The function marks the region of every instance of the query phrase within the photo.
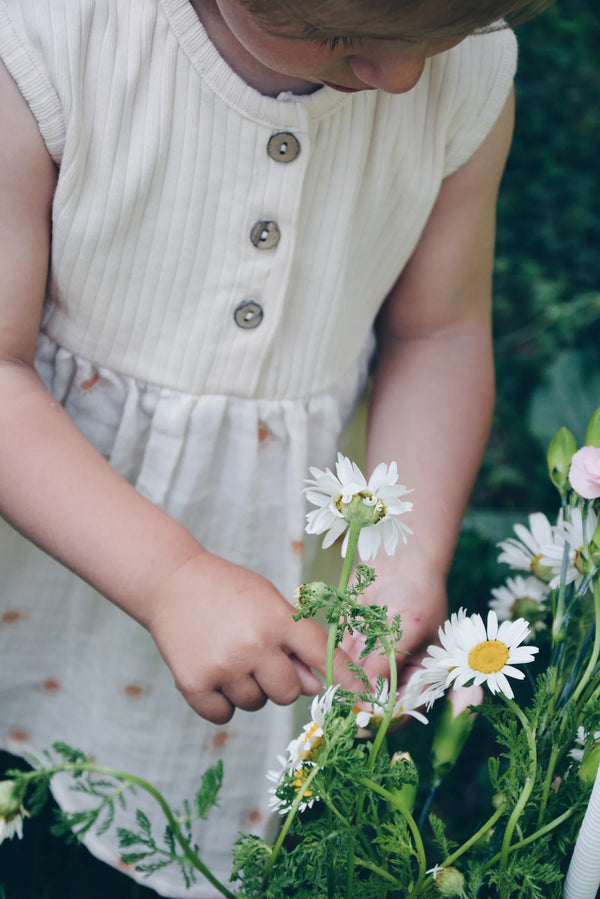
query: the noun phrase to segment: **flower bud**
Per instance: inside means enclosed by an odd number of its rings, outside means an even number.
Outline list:
[[[418,773],[411,756],[410,753],[402,751],[396,751],[392,757],[390,763],[392,769],[403,766],[405,774],[408,767],[412,776],[411,782],[404,782],[400,788],[391,790],[394,796],[400,798],[408,811],[412,812],[415,804],[418,788]]]
[[[444,704],[442,712],[437,722],[431,749],[433,769],[436,780],[440,781],[450,772],[461,752],[472,729],[476,716],[467,708],[455,707],[452,694],[459,694],[463,691],[451,691]],[[479,703],[481,700],[481,691],[479,687]],[[470,701],[475,702],[477,697]]]
[[[295,604],[298,610],[297,618],[302,617],[309,618],[314,616],[318,610],[326,606],[330,600],[335,591],[323,582],[316,581],[300,585],[295,592]]]
[[[579,778],[586,787],[592,787],[594,783],[600,763],[600,740],[594,743],[588,750],[584,752],[578,774]]]
[[[578,448],[574,435],[566,427],[562,427],[555,435],[550,442],[547,453],[548,472],[551,480],[562,496],[569,489],[568,475],[572,456]]]
[[[600,407],[598,407],[589,419],[586,429],[584,443],[589,446],[600,447]]]
[[[465,897],[465,879],[463,874],[457,869],[453,867],[444,867],[434,876],[434,889],[442,896],[451,898],[454,897]]]

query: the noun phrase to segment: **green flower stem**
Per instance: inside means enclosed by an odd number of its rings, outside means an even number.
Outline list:
[[[54,767],[34,771],[24,775],[24,779],[34,781],[42,776],[47,777],[61,772],[80,773],[86,772],[110,776],[122,782],[126,782],[128,786],[134,785],[140,788],[152,796],[161,808],[176,839],[184,854],[185,860],[205,877],[221,894],[229,899],[237,898],[218,880],[196,854],[182,833],[179,824],[167,802],[162,795],[153,785],[138,777],[113,768],[89,763],[65,763]]]
[[[522,812],[529,798],[534,785],[537,766],[537,750],[535,738],[535,729],[531,727],[527,718],[518,705],[512,700],[504,697],[507,704],[521,722],[525,733],[529,749],[531,765],[531,772],[526,778],[519,798],[509,818],[503,838],[500,854],[500,863],[502,868],[506,867],[511,839]],[[507,899],[506,889],[502,885],[500,899]]]
[[[402,814],[411,832],[414,843],[419,867],[418,880],[416,885],[410,894],[418,895],[417,888],[420,887],[426,876],[426,859],[424,847],[420,832],[412,815],[402,800],[398,797],[368,777],[362,777],[361,782],[366,788],[380,795]]]
[[[387,880],[395,886],[399,887],[402,885],[400,881],[387,871],[370,861],[356,857],[355,861],[357,866],[366,868],[376,874],[383,879]]]
[[[347,550],[344,560],[338,588],[338,592],[345,595],[354,565],[357,550],[359,537],[363,524],[359,521],[354,520],[350,524]],[[334,654],[336,646],[336,639],[338,627],[337,621],[329,625],[328,635],[326,665],[326,687],[334,686]]]
[[[573,815],[575,810],[570,808],[563,813],[527,837],[520,840],[512,844],[508,850],[509,854],[529,844],[542,837],[566,821],[569,817]],[[500,859],[501,853],[499,852],[486,863],[485,868],[486,869],[494,864]]]
[[[392,718],[394,706],[396,701],[397,683],[397,668],[395,658],[394,646],[390,646],[389,641],[381,639],[388,659],[390,673],[388,698],[383,719],[378,729],[373,743],[370,750],[367,762],[367,769],[372,772],[379,751],[387,733]]]
[[[546,809],[554,774],[556,764],[560,755],[560,750],[557,746],[553,746],[550,756],[544,781],[541,801],[538,815],[537,824],[538,828],[541,827]]]
[[[600,654],[600,584],[598,579],[593,579],[593,586],[595,627],[594,642],[591,655],[585,671],[571,697],[571,702],[575,703],[587,685],[592,675],[598,661]]]
[[[303,799],[306,789],[321,769],[319,765],[315,765],[306,778],[302,786],[298,791],[297,795],[288,813],[272,850],[271,855],[266,867],[263,879],[263,890],[268,882],[273,865],[286,837],[293,820]]]
[[[484,835],[490,831],[496,822],[502,815],[506,808],[506,803],[503,803],[482,826],[482,827],[454,852],[445,858],[440,865],[443,867],[447,867],[453,864],[455,860],[461,856],[480,840]]]

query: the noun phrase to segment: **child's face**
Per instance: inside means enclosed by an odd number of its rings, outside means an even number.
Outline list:
[[[216,0],[217,9],[223,22],[238,45],[238,50],[249,54],[255,63],[275,73],[315,84],[324,84],[344,92],[379,89],[393,94],[406,92],[415,86],[421,75],[426,59],[458,44],[462,38],[454,38],[443,41],[408,41],[380,38],[352,38],[343,36],[338,40],[322,42],[312,38],[293,39],[269,34],[246,10],[238,0]]]

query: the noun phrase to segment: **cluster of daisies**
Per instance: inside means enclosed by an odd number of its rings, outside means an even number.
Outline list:
[[[514,695],[508,678],[522,679],[524,675],[518,666],[532,661],[539,648],[522,644],[529,638],[529,628],[525,620],[499,622],[494,611],[490,610],[485,623],[479,614],[469,615],[462,609],[439,629],[440,646],[431,645],[420,669],[415,672],[393,703],[392,721],[410,716],[426,724],[427,719],[420,709],[429,707],[451,687],[456,690],[466,685],[484,685],[494,694],[499,693],[511,700]],[[285,756],[277,757],[281,768],[268,772],[267,778],[275,785],[270,789],[269,807],[285,815],[295,802],[299,811],[310,808],[319,798],[312,784],[311,772],[319,763],[319,755],[328,716],[335,713],[334,707],[338,686],[333,686],[314,699],[311,708],[311,721],[304,726],[301,734],[288,745]],[[389,685],[381,678],[370,703],[362,703],[353,709],[357,727],[373,731],[382,724],[389,699]]]
[[[457,689],[469,685],[484,685],[494,694],[499,693],[511,700],[514,695],[508,678],[522,679],[525,675],[517,666],[533,661],[538,648],[525,643],[531,637],[528,622],[523,618],[499,621],[499,615],[491,608],[485,622],[479,614],[470,615],[463,608],[439,628],[439,645],[430,645],[421,667],[410,679],[393,703],[392,721],[409,715],[427,724],[427,719],[419,709],[429,707],[451,687]],[[317,534],[326,533],[322,546],[327,547],[345,533],[342,555],[347,552],[349,528],[353,520],[360,519],[361,527],[357,550],[363,561],[372,558],[382,544],[389,555],[395,551],[411,530],[397,518],[412,508],[412,504],[399,499],[409,490],[398,482],[396,465],[378,465],[368,482],[358,467],[340,454],[337,461],[336,473],[311,468],[312,479],[306,492],[308,500],[318,508],[307,515],[307,532]],[[310,722],[304,726],[302,733],[288,745],[285,756],[277,757],[281,768],[268,772],[268,779],[274,784],[269,802],[271,808],[285,814],[295,805],[299,811],[309,808],[319,799],[312,782],[317,767],[328,715],[335,713],[337,687],[331,685],[322,695],[313,699]],[[383,721],[389,701],[389,685],[381,678],[370,701],[353,708],[357,728],[376,730]],[[536,554],[530,534],[523,529],[520,533],[523,557],[529,552],[528,563]]]
[[[519,523],[514,525],[515,536],[500,543],[498,561],[507,564],[512,570],[524,573],[507,578],[505,585],[492,590],[493,598],[489,605],[502,621],[523,617],[530,622],[534,631],[543,627],[543,619],[548,614],[547,601],[551,591],[559,586],[564,566],[566,584],[573,584],[578,591],[584,583],[587,571],[586,550],[590,543],[598,524],[598,516],[592,508],[588,506],[583,511],[581,507],[572,508],[568,519],[560,511],[556,525],[552,525],[546,516],[540,512],[529,515],[527,527]]]

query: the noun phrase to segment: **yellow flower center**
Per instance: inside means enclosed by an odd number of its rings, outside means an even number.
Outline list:
[[[304,782],[306,776],[304,768],[298,768],[294,773],[296,778],[292,781],[292,785],[295,789],[297,794],[303,788]],[[313,795],[313,791],[309,789],[304,789],[302,794],[303,798],[307,798]]]
[[[498,672],[503,668],[507,661],[509,656],[509,651],[506,645],[500,641],[496,640],[488,640],[478,644],[470,651],[468,659],[470,667],[474,670],[487,674]]]

